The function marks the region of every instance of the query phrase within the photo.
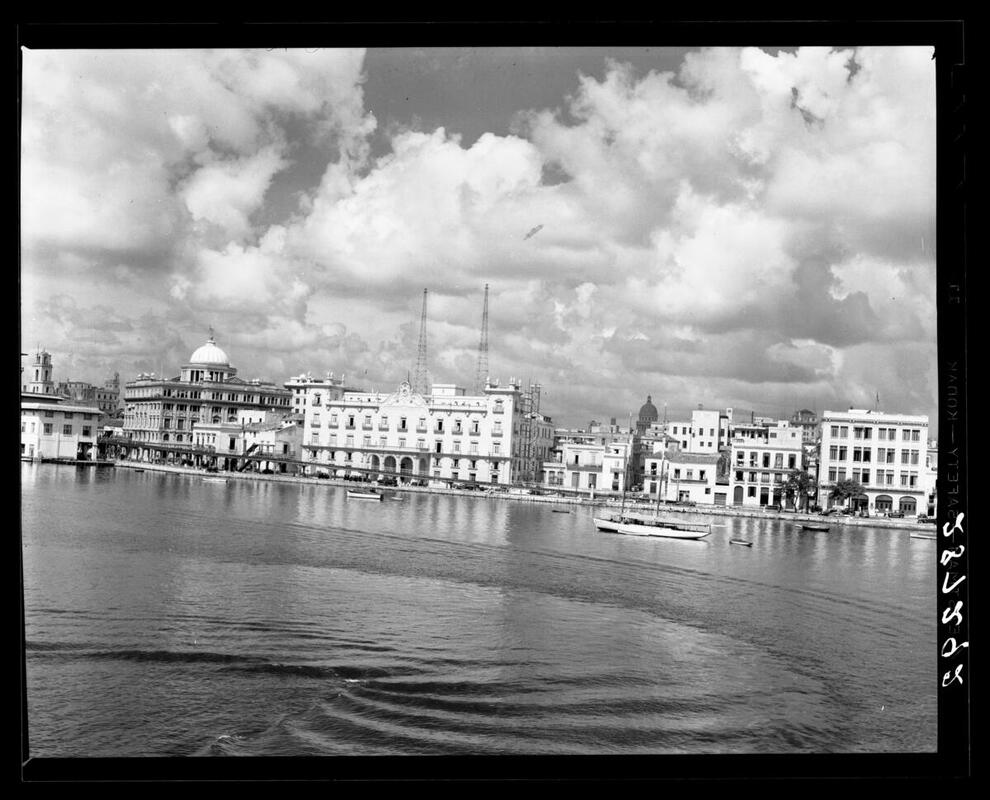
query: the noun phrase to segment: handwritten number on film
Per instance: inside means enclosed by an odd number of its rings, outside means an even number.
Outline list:
[[[943,624],[961,625],[963,620],[961,611],[964,606],[963,601],[957,601],[953,607],[946,606],[942,611],[941,620]],[[969,647],[968,640],[959,644],[954,637],[948,637],[944,642],[941,649],[941,655],[946,658],[950,658],[960,650]],[[941,684],[943,688],[956,682],[963,684],[962,672],[964,664],[959,662],[954,670],[950,669],[943,674]],[[954,559],[960,558],[965,551],[965,546],[960,545],[954,549],[946,549],[942,551],[940,562],[943,567],[947,567]],[[962,521],[965,514],[959,513],[956,518],[954,525],[947,523],[943,526],[943,537],[949,537],[957,532],[963,534]],[[967,578],[964,574],[948,585],[950,573],[946,572],[942,584],[941,590],[943,595],[952,592]]]

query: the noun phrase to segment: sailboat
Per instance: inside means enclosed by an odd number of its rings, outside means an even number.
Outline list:
[[[700,539],[711,534],[711,525],[707,523],[697,523],[659,517],[659,506],[662,495],[663,479],[666,473],[667,463],[665,458],[664,463],[664,472],[661,476],[661,486],[659,487],[655,511],[652,517],[637,514],[633,515],[619,515],[617,522],[613,516],[610,521],[614,526],[615,532],[622,534],[644,536],[685,539]],[[600,522],[596,517],[596,526]]]
[[[628,472],[628,466],[632,448],[632,440],[630,436],[630,446],[626,456],[623,475],[623,481],[622,500],[619,513],[600,516],[593,516],[593,521],[597,530],[605,532],[618,532],[618,525],[630,517],[624,513],[626,477]]]

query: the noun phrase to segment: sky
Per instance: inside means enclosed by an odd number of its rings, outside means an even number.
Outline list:
[[[349,386],[390,392],[415,369],[424,288],[428,290],[427,368],[433,382],[474,385],[485,288],[489,284],[489,375],[542,385],[541,410],[562,427],[636,415],[648,396],[674,420],[700,405],[788,417],[797,409],[872,408],[937,417],[935,273],[935,64],[930,47],[843,48],[461,48],[186,50],[23,50],[21,144],[21,353],[52,352],[55,380],[103,381],[117,371],[125,382],[148,370],[175,375],[212,329],[241,377],[279,382],[302,373],[344,375]]]

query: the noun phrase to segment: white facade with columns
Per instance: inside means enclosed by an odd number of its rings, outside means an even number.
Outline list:
[[[430,395],[415,394],[408,382],[402,382],[394,393],[346,391],[339,398],[306,403],[301,454],[316,474],[365,475],[371,479],[393,475],[404,481],[455,483],[460,482],[509,485],[517,478],[522,461],[520,431],[522,386],[511,382],[505,387],[489,382],[482,395],[467,395],[463,389],[450,384],[433,384]]]

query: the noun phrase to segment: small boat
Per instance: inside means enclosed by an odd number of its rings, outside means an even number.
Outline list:
[[[213,477],[205,477],[202,479],[206,482],[219,483],[225,483],[229,482],[227,478]]]
[[[935,532],[927,531],[920,531],[916,532],[911,532],[910,535],[911,538],[922,539],[934,540],[937,538],[937,534]]]
[[[803,530],[823,532],[827,532],[830,528],[830,526],[817,524],[802,524],[801,527]]]
[[[552,508],[551,511],[555,513],[571,513],[570,509]]]
[[[636,520],[628,519],[617,524],[617,532],[622,534],[684,539],[700,539],[711,534],[711,526],[706,523],[693,523],[657,518],[641,518]]]
[[[134,472],[143,472],[146,470],[142,469],[134,469]]]
[[[381,493],[375,491],[347,490],[346,494],[347,498],[382,501],[383,497]]]
[[[730,539],[728,543],[738,545],[749,547],[753,546],[751,541],[739,539]]]

